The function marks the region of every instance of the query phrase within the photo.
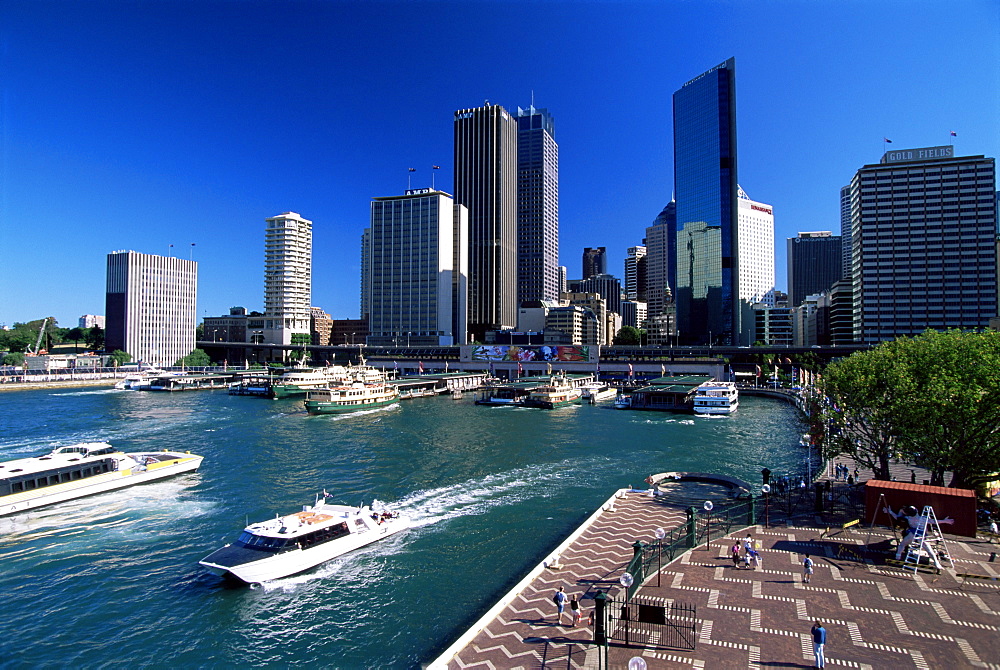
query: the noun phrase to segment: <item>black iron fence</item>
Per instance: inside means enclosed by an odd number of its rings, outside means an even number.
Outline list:
[[[633,596],[623,594],[606,602],[608,638],[623,643],[628,646],[658,647],[687,650],[695,649],[697,638],[697,613],[694,605],[669,602],[664,599],[639,595]]]

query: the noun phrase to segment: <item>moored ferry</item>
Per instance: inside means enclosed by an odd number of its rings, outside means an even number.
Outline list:
[[[331,385],[343,383],[349,376],[348,368],[338,365],[318,368],[304,368],[298,367],[286,371],[270,385],[270,391],[271,397],[276,399],[305,396],[308,390],[326,387]]]
[[[695,413],[701,415],[723,415],[732,413],[738,408],[739,402],[738,390],[734,382],[716,381],[709,381],[698,386],[693,397],[693,408]]]
[[[581,387],[582,398],[592,404],[599,402],[616,398],[618,394],[618,390],[611,386],[597,382],[586,384]]]
[[[147,369],[127,374],[124,378],[115,383],[114,388],[132,390],[148,388],[153,381],[162,375],[171,374],[161,369],[155,368],[147,368]]]
[[[578,402],[582,396],[582,392],[580,388],[575,387],[562,376],[553,376],[548,384],[539,387],[531,391],[524,403],[525,407],[536,407],[546,409],[552,409]]]
[[[397,513],[386,510],[377,502],[361,507],[327,504],[325,491],[312,506],[304,506],[302,511],[246,526],[236,541],[217,550],[198,563],[214,573],[252,584],[281,578],[302,572],[341,555],[392,535],[409,527],[411,521]]]
[[[203,457],[184,452],[169,451],[125,453],[106,442],[79,444],[61,447],[44,456],[22,458],[0,463],[0,515],[10,514],[151,481],[195,470],[200,466]]]
[[[396,387],[382,383],[371,383],[355,382],[351,384],[328,388],[311,390],[307,392],[305,404],[307,412],[314,414],[342,413],[363,410],[374,409],[390,405],[399,401],[400,397],[399,391]]]

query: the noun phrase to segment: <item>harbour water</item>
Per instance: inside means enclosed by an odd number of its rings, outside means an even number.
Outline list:
[[[804,454],[797,441],[803,430],[793,407],[773,399],[744,397],[735,416],[708,418],[581,405],[552,410],[476,407],[469,398],[419,398],[382,410],[338,416],[308,416],[300,400],[273,401],[209,391],[174,394],[131,391],[65,389],[0,393],[0,460],[35,454],[73,442],[106,440],[127,451],[163,448],[188,450],[206,456],[200,472],[0,519],[0,668],[310,666],[341,668],[414,668],[432,659],[618,488],[642,483],[651,472],[704,470],[758,482],[763,466],[777,473],[802,471]],[[334,503],[356,504],[378,498],[416,519],[417,527],[305,573],[252,589],[231,587],[201,569],[197,561],[236,536],[247,522],[297,510],[325,487]]]

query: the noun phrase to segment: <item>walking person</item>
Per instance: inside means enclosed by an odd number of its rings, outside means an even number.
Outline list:
[[[813,572],[813,562],[809,555],[806,555],[803,562],[803,583],[807,584],[810,583]]]
[[[815,664],[815,668],[825,668],[825,648],[827,633],[821,622],[816,621],[811,630],[814,648]]]
[[[740,544],[738,540],[731,546],[731,557],[733,561],[735,568],[739,569],[740,565]]]
[[[564,587],[560,586],[553,598],[557,608],[557,625],[562,625],[562,617],[567,599],[567,597],[564,591]]]
[[[576,595],[572,595],[570,602],[570,607],[574,626],[579,626],[581,616],[580,605]]]
[[[751,549],[750,554],[754,565],[754,569],[762,568],[761,557],[757,549]]]

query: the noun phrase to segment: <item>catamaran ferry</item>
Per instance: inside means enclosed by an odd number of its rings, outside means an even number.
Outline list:
[[[693,400],[693,407],[695,414],[706,415],[721,415],[733,413],[738,407],[739,402],[738,391],[735,382],[711,381],[702,384],[696,388]]]
[[[0,515],[5,515],[164,478],[197,469],[203,460],[203,456],[171,451],[125,453],[107,443],[83,443],[59,448],[45,456],[21,458],[0,463]]]
[[[370,506],[353,507],[326,503],[328,494],[324,491],[312,506],[303,506],[303,511],[248,525],[236,541],[217,550],[198,563],[217,575],[231,577],[250,584],[273,580],[299,573],[351,551],[389,536],[410,527],[409,519],[387,510],[376,501]]]

